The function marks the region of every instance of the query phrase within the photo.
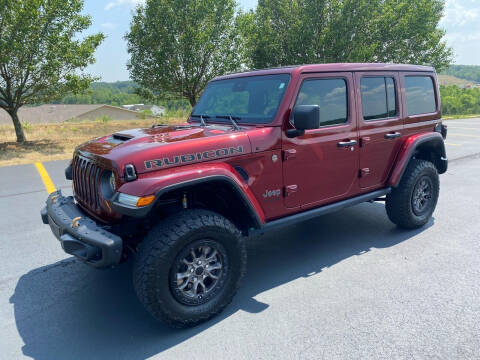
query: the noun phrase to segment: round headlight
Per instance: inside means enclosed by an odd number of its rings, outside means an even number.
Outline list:
[[[115,174],[111,171],[104,171],[101,176],[100,183],[100,188],[102,195],[103,199],[111,199],[115,193],[116,191],[116,179]]]

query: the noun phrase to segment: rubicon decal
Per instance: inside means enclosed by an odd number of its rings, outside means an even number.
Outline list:
[[[189,154],[177,155],[172,156],[159,159],[148,160],[144,162],[146,169],[159,168],[165,167],[167,166],[176,165],[198,161],[226,157],[230,155],[240,154],[244,153],[243,145],[242,146],[234,147],[224,148]]]

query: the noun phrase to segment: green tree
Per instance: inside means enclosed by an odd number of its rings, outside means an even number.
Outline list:
[[[169,93],[172,97],[179,96],[186,98],[193,107],[199,95],[208,81],[215,76],[239,69],[241,62],[241,55],[237,49],[240,38],[237,33],[235,23],[235,10],[236,4],[234,0],[147,0],[145,5],[137,6],[131,25],[130,31],[126,36],[128,43],[128,51],[131,57],[128,67],[131,78],[141,86],[149,90],[154,94],[160,94],[164,97]]]
[[[442,109],[442,113],[445,115],[459,115],[480,114],[480,88],[461,88],[455,85],[440,86]]]
[[[356,62],[383,62],[431,64],[439,69],[446,67],[452,59],[452,52],[443,39],[444,31],[437,26],[443,14],[444,0],[259,0],[256,10],[240,15],[239,23],[248,59],[248,65],[255,68],[307,63]]]
[[[26,140],[18,115],[18,110],[22,105],[46,102],[61,97],[70,92],[78,92],[88,88],[93,78],[83,72],[87,65],[94,62],[94,52],[105,37],[101,33],[88,36],[79,41],[77,35],[91,25],[90,17],[80,14],[83,8],[83,0],[0,0],[0,107],[9,113],[14,125],[18,143]]]

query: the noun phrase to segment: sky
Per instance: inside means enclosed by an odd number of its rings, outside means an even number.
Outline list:
[[[97,61],[87,69],[88,73],[100,77],[102,81],[109,81],[128,80],[129,76],[126,66],[128,58],[124,36],[128,31],[134,7],[145,0],[85,0],[84,13],[91,15],[93,24],[85,34],[103,32],[107,37],[97,50],[95,57]],[[480,0],[447,0],[445,15],[439,25],[447,31],[446,38],[447,42],[454,50],[456,64],[480,65]],[[245,10],[254,8],[258,0],[237,0],[241,8]]]

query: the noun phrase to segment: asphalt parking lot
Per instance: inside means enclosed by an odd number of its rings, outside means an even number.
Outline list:
[[[480,359],[480,187],[480,119],[448,121],[447,154],[450,160],[448,172],[441,176],[440,199],[433,219],[425,228],[414,231],[398,230],[387,218],[382,203],[363,204],[270,234],[250,242],[248,273],[238,294],[224,313],[203,325],[188,330],[173,330],[152,320],[137,301],[133,291],[129,262],[112,270],[99,271],[85,266],[63,252],[47,226],[41,223],[39,212],[48,194],[35,165],[0,167],[0,359],[139,359],[156,358],[179,359],[327,359],[391,358]],[[44,163],[55,187],[69,194],[71,184],[63,178],[66,161]]]

